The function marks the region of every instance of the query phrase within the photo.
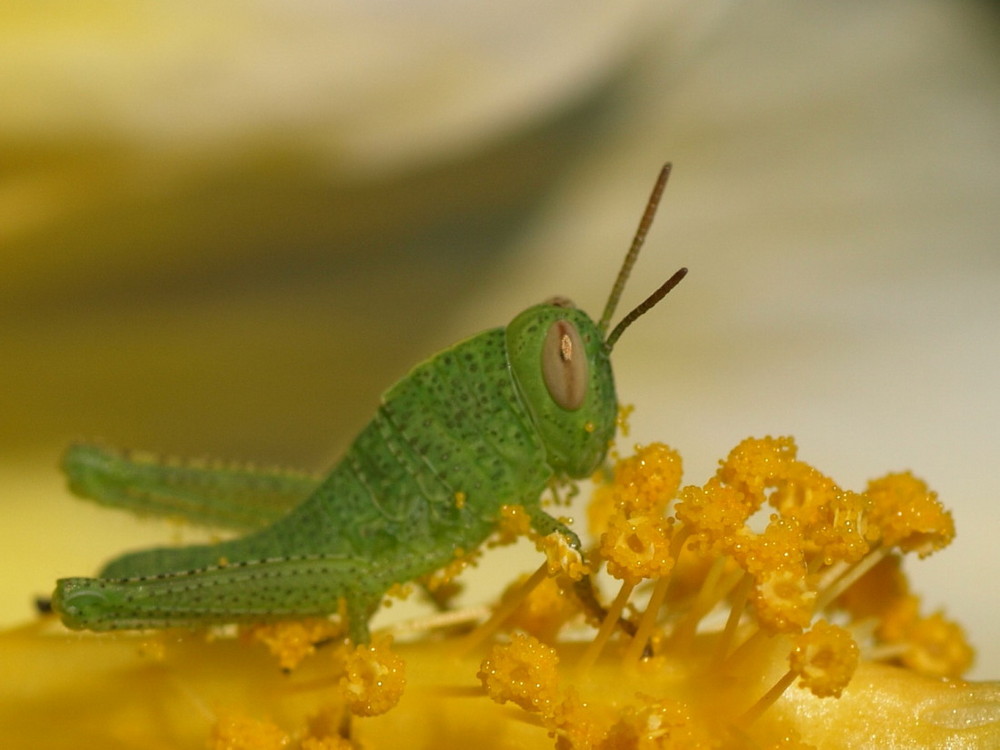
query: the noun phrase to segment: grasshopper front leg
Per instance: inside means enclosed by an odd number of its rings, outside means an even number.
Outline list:
[[[564,523],[553,517],[539,507],[527,508],[532,527],[540,536],[546,536],[552,533],[558,533],[564,537],[570,547],[578,553],[582,560],[583,553],[582,544],[577,534]],[[601,604],[597,596],[595,584],[590,574],[586,574],[574,582],[574,592],[589,617],[599,623],[608,617],[607,609]],[[630,621],[620,617],[617,624],[625,633],[631,636],[635,634],[636,630],[635,625]]]

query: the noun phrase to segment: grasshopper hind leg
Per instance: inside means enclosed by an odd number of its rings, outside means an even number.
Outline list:
[[[191,461],[169,460],[145,453],[119,451],[99,444],[76,443],[64,453],[61,465],[71,491],[78,496],[108,506],[129,510],[140,515],[184,519],[195,524],[217,528],[248,531],[264,528],[280,518],[311,495],[321,481],[319,477],[300,472],[240,465]]]
[[[129,552],[110,561],[97,575],[101,578],[119,578],[152,577],[162,574],[180,573],[255,561],[275,561],[315,554],[335,558],[345,545],[338,545],[334,534],[327,532],[328,521],[320,503],[306,501],[295,513],[285,516],[273,524],[248,535],[210,544],[200,544],[175,547],[160,547]]]
[[[159,547],[121,555],[110,562],[98,573],[98,578],[106,579],[149,578],[171,573],[182,573],[207,568],[224,566],[227,561],[224,545],[215,544],[211,545],[195,545],[184,547]]]
[[[350,637],[356,644],[369,641],[368,620],[389,585],[362,563],[343,556],[314,556],[268,559],[152,576],[125,578],[69,578],[58,581],[52,600],[52,607],[70,629],[109,630],[177,627],[200,627],[216,624],[274,621],[338,613],[342,601],[346,607]]]

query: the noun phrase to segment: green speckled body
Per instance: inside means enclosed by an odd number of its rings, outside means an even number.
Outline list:
[[[539,497],[552,477],[585,477],[603,460],[614,431],[617,405],[609,359],[597,327],[585,313],[556,303],[531,307],[505,328],[492,329],[456,345],[417,366],[385,394],[376,413],[329,475],[298,505],[271,524],[243,537],[213,545],[155,549],[127,554],[109,563],[97,578],[61,579],[52,602],[68,626],[99,630],[269,620],[335,612],[341,600],[346,604],[352,640],[367,641],[367,620],[389,586],[428,574],[453,560],[457,551],[475,549],[496,529],[501,505],[524,504],[539,532],[561,531],[575,548],[580,544],[570,530],[540,509]],[[567,410],[554,403],[541,379],[540,366],[545,335],[554,322],[568,320],[580,331],[590,369],[587,390],[581,407]],[[84,493],[98,497],[107,481],[91,477],[93,488]],[[161,481],[166,485],[177,478],[167,473]]]

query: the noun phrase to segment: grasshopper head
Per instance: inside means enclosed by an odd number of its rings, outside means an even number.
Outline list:
[[[658,303],[688,273],[686,268],[680,269],[608,332],[610,322],[651,224],[671,170],[669,162],[661,169],[634,237],[611,291],[601,318],[597,323],[562,297],[528,309],[515,318],[506,329],[507,355],[516,381],[545,446],[548,464],[559,474],[579,479],[592,473],[604,458],[615,432],[617,403],[609,354],[619,337],[634,321]]]
[[[520,314],[506,328],[507,355],[518,387],[547,451],[547,461],[555,472],[575,478],[585,477],[594,471],[603,459],[614,435],[617,406],[612,370],[604,338],[591,318],[564,299],[555,299],[550,302],[532,307]]]

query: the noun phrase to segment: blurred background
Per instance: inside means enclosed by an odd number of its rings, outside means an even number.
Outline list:
[[[55,468],[68,441],[99,438],[115,445],[323,470],[372,414],[379,394],[420,359],[558,292],[598,316],[659,167],[672,159],[675,171],[619,316],[683,264],[691,274],[658,308],[628,331],[614,351],[619,395],[636,406],[630,443],[663,440],[684,454],[688,482],[701,483],[733,445],[748,435],[793,434],[803,457],[847,487],[861,489],[868,478],[909,468],[929,482],[955,514],[959,537],[951,549],[908,567],[928,611],[946,605],[980,650],[974,676],[1000,678],[1000,642],[996,641],[999,501],[992,484],[1000,438],[1000,7],[984,0],[875,0],[835,3],[628,0],[471,5],[450,0],[288,3],[265,0],[156,4],[8,0],[0,12],[0,624],[24,622],[58,576],[87,574],[117,550],[196,535],[75,501]]]

